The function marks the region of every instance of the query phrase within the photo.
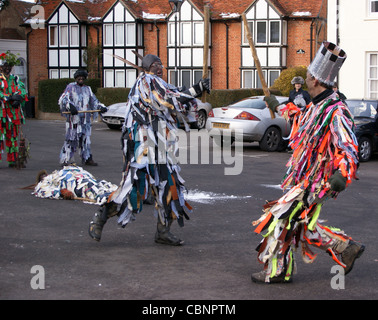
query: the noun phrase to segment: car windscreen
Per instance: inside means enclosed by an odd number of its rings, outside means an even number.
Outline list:
[[[242,100],[231,105],[228,107],[246,108],[260,109],[264,109],[266,106],[265,102],[259,99],[244,99],[246,100]]]
[[[376,117],[377,113],[377,102],[375,101],[352,100],[347,100],[346,102],[349,109],[355,118],[357,117],[361,117],[374,119]]]

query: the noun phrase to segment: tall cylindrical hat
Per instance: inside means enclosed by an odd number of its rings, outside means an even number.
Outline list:
[[[344,50],[334,44],[330,42],[323,42],[313,60],[308,68],[308,70],[311,74],[313,76],[320,81],[330,86],[333,86],[337,75],[347,56]]]

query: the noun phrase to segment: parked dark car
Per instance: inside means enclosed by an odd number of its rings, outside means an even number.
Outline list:
[[[346,102],[352,114],[353,114],[356,127],[356,135],[359,145],[359,157],[361,162],[365,162],[370,160],[374,152],[378,150],[378,116],[377,114],[378,100],[367,100],[348,99]]]

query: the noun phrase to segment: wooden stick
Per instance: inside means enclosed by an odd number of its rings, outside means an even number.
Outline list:
[[[117,55],[105,53],[106,54],[112,56],[117,59],[125,63],[125,64],[129,64],[131,66],[140,71],[143,71],[143,68],[129,61],[128,60]]]
[[[257,69],[260,80],[262,84],[263,91],[265,96],[268,97],[270,96],[270,92],[267,85],[264,77],[259,59],[256,50],[252,37],[248,24],[247,19],[245,13],[243,13],[242,16],[247,37],[252,53],[253,58]],[[272,120],[273,118],[274,120],[275,116],[275,115],[273,111],[269,108],[268,108],[270,112]]]
[[[209,44],[209,37],[210,13],[210,9],[208,5],[205,5],[204,10],[204,41],[203,62],[203,73],[202,78],[204,79],[208,78],[208,64]],[[206,92],[203,92],[201,100],[204,102],[206,101]]]
[[[81,111],[78,111],[78,113],[91,113],[100,112],[100,110],[85,110]],[[69,111],[64,111],[66,112],[62,112],[62,114],[71,114],[71,112]]]

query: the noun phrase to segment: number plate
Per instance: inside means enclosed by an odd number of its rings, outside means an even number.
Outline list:
[[[121,121],[117,119],[107,119],[108,123],[110,124],[114,124],[118,125],[121,124]]]
[[[230,124],[228,123],[213,123],[213,128],[229,129]]]

